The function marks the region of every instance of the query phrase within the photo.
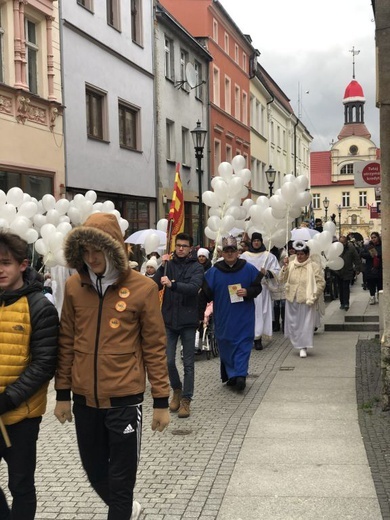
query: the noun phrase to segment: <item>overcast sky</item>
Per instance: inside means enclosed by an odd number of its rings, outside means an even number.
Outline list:
[[[312,151],[329,151],[332,138],[335,142],[344,124],[344,107],[342,103],[345,89],[353,78],[352,55],[352,47],[361,52],[355,56],[355,78],[362,86],[366,100],[365,107],[365,123],[375,144],[379,147],[379,111],[375,105],[375,26],[371,0],[329,0],[322,2],[314,0],[219,0],[244,34],[251,34],[253,46],[260,51],[259,63],[262,65],[288,97],[296,115],[301,114],[301,119],[314,138],[311,147]]]

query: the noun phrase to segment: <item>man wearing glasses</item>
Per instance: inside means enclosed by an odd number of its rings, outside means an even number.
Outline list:
[[[169,255],[163,255],[163,265],[159,267],[154,278],[160,289],[164,288],[162,307],[162,312],[167,334],[167,359],[170,382],[173,392],[173,396],[170,402],[169,407],[171,412],[178,412],[178,418],[188,418],[190,414],[190,406],[194,391],[195,334],[199,325],[198,302],[198,294],[203,282],[204,270],[192,253],[193,238],[185,233],[180,233],[176,236],[175,245],[175,250],[171,259]],[[179,337],[183,347],[183,359],[184,375],[182,383],[176,364],[176,348]]]

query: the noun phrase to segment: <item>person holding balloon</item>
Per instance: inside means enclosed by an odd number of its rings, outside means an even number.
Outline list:
[[[325,280],[320,266],[310,258],[310,247],[303,241],[297,240],[292,244],[296,254],[294,259],[290,261],[290,257],[286,256],[284,260],[284,265],[279,274],[279,279],[281,283],[285,283],[286,299],[284,336],[289,338],[293,348],[300,350],[300,358],[306,358],[308,349],[313,348],[314,331],[316,324],[316,303],[323,292],[325,288]]]
[[[339,237],[339,242],[343,245],[343,250],[340,256],[343,260],[344,264],[342,268],[334,271],[337,277],[339,290],[340,309],[347,311],[349,309],[350,299],[350,286],[354,276],[359,274],[362,269],[361,260],[358,252],[355,247],[351,244],[346,236],[343,235]]]

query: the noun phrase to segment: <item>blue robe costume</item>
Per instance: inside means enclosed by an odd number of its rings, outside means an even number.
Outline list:
[[[263,276],[255,267],[244,260],[238,259],[236,263],[231,267],[223,261],[218,262],[205,273],[205,280],[202,288],[205,298],[209,301],[213,301],[213,306],[215,333],[220,354],[222,381],[241,376],[247,377],[249,360],[254,340],[255,310],[254,298],[261,292],[261,280]],[[241,283],[241,287],[247,289],[248,294],[242,302],[232,303],[230,297],[228,286]]]

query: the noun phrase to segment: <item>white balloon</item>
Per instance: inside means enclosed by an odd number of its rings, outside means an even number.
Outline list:
[[[47,245],[49,244],[49,240],[51,235],[56,232],[56,228],[53,224],[49,223],[45,223],[41,228],[40,232],[42,237]]]
[[[241,212],[240,213],[240,208],[236,206],[231,206],[226,210],[225,215],[232,215],[236,220],[240,218]]]
[[[63,223],[65,222],[70,223],[70,219],[68,215],[61,215],[59,219],[59,223]]]
[[[227,232],[229,232],[234,226],[235,220],[233,216],[229,215],[225,215],[221,220],[221,226],[220,230],[222,233]]]
[[[70,202],[68,199],[62,198],[56,202],[54,210],[55,208],[58,212],[60,216],[65,215],[69,208]]]
[[[307,244],[310,250],[310,254],[321,254],[322,250],[320,243],[318,240],[311,239],[307,241]]]
[[[221,219],[217,216],[210,216],[207,222],[208,226],[212,231],[217,232],[219,229],[221,225]]]
[[[109,212],[115,209],[115,206],[113,202],[109,200],[108,200],[104,202],[102,208],[102,212]]]
[[[333,242],[329,247],[325,253],[325,254],[329,260],[334,259],[338,257],[342,254],[343,250],[343,244],[340,242]]]
[[[30,218],[34,216],[37,212],[38,208],[37,209],[37,204],[31,201],[26,201],[20,206],[18,211],[18,215],[22,215],[28,218]]]
[[[271,235],[271,244],[276,247],[281,248],[286,244],[286,234],[284,229],[280,229]]]
[[[88,190],[85,195],[85,199],[89,201],[93,204],[95,203],[97,199],[97,195],[95,191],[91,190]]]
[[[309,179],[304,175],[300,175],[295,178],[294,183],[298,191],[304,191],[308,188],[309,184]]]
[[[13,204],[9,203],[7,203],[0,207],[0,218],[4,218],[9,224],[13,221],[16,216],[16,208]]]
[[[56,231],[50,235],[49,242],[49,246],[50,250],[54,253],[55,252],[63,247],[64,235],[60,232]]]
[[[297,190],[293,182],[286,182],[281,186],[281,191],[283,198],[287,203],[292,204],[296,201],[297,194]]]
[[[216,197],[221,204],[225,203],[227,199],[228,195],[228,185],[224,182],[216,182],[214,188],[214,192]]]
[[[214,176],[211,181],[211,186],[214,190],[216,185],[216,184],[221,183],[226,184],[226,182],[222,177],[218,176]]]
[[[55,209],[51,209],[47,211],[46,218],[46,222],[55,225],[53,226],[57,226],[59,224],[59,220],[60,216],[57,210]]]
[[[7,230],[9,227],[9,225],[8,221],[4,218],[0,218],[0,229],[3,230]]]
[[[126,219],[120,218],[119,223],[120,228],[122,232],[122,235],[124,235],[126,231],[129,227],[129,223]]]
[[[93,204],[93,211],[101,212],[102,210],[103,204],[102,202],[98,202]]]
[[[218,167],[218,172],[221,177],[225,180],[228,181],[232,178],[233,172],[233,168],[231,164],[227,162],[222,162]]]
[[[160,238],[158,234],[156,233],[150,232],[145,238],[144,243],[144,247],[147,255],[157,250],[160,244]]]
[[[311,195],[309,191],[303,191],[305,192],[298,193],[295,203],[295,205],[299,205],[300,207],[307,206],[310,204],[311,200]]]
[[[6,195],[4,191],[0,189],[0,205],[2,205],[6,203],[7,196]]]
[[[249,216],[251,219],[252,223],[259,225],[261,225],[263,218],[263,212],[264,212],[256,203],[254,206],[253,204],[249,210]]]
[[[249,169],[245,168],[238,172],[237,171],[237,175],[239,175],[242,179],[244,184],[248,184],[250,182],[251,178],[251,172]]]
[[[29,194],[25,193],[23,195],[23,203],[32,201],[32,197]],[[35,198],[34,202],[37,202]]]
[[[211,191],[204,191],[202,195],[202,202],[208,206],[214,207],[218,207],[219,205],[219,203],[215,193]]]
[[[73,199],[73,203],[76,208],[81,209],[84,201],[85,201],[85,198],[83,194],[78,193],[78,194],[75,195]]]
[[[24,235],[24,239],[26,240],[28,244],[32,244],[38,240],[39,235],[38,231],[32,228],[29,228]]]
[[[59,223],[56,229],[58,233],[59,232],[62,233],[63,236],[68,235],[66,234],[72,230],[72,227],[70,223],[68,222],[62,222],[60,223]]]
[[[38,254],[42,255],[42,256],[47,254],[48,250],[48,246],[47,246],[42,238],[38,238],[40,239],[37,239],[34,245],[35,249],[36,250]]]
[[[283,177],[282,184],[289,182],[294,182],[296,178],[295,177],[293,174],[287,174]]]
[[[269,204],[269,199],[265,196],[259,196],[257,199],[256,204],[261,208],[264,210],[269,207],[270,203]]]
[[[334,236],[336,231],[336,226],[333,221],[329,220],[323,225],[323,229],[324,231],[328,231],[330,232],[332,236]]]
[[[204,232],[207,237],[212,240],[215,240],[217,236],[217,234],[216,232],[211,230],[207,225],[204,231]]]
[[[46,216],[43,215],[39,213],[40,214],[35,214],[33,218],[33,223],[35,227],[35,228],[40,229],[46,222]]]
[[[157,222],[157,230],[161,231],[165,233],[167,232],[168,220],[165,218],[161,219]]]
[[[53,195],[49,194],[45,194],[42,198],[41,203],[42,201],[42,205],[45,211],[48,211],[55,208],[56,201]]]
[[[64,254],[64,252],[62,248],[54,252],[54,259],[55,265],[60,265],[65,267],[67,264]]]
[[[246,166],[246,162],[245,158],[241,155],[237,155],[235,156],[234,156],[231,163],[233,168],[235,172],[237,172],[245,168]]]
[[[212,216],[214,215],[220,217],[222,213],[222,209],[218,207],[217,208],[213,207],[210,207],[208,211],[209,215]]]
[[[327,248],[331,245],[333,237],[329,231],[322,231],[319,235],[319,239],[321,246],[322,244],[323,251],[327,250]]]
[[[270,207],[276,210],[282,210],[286,211],[286,204],[285,200],[282,196],[274,195],[269,199],[269,203]]]
[[[338,257],[334,259],[328,261],[326,265],[331,269],[333,270],[337,270],[341,269],[344,265],[344,261],[342,258]]]
[[[245,186],[243,186],[239,194],[240,199],[246,199],[248,197],[249,191],[247,187]]]
[[[80,224],[81,222],[81,215],[79,209],[75,207],[70,207],[68,211],[68,215],[70,219],[71,222],[76,226]]]
[[[301,216],[302,212],[302,210],[300,206],[298,205],[293,205],[288,208],[288,214],[290,219],[293,220]]]
[[[6,198],[7,202],[17,207],[21,206],[23,202],[23,191],[18,187],[14,187],[8,190]]]
[[[237,194],[241,192],[242,188],[244,187],[242,178],[235,176],[230,181],[228,185],[228,191],[229,197],[233,197]]]
[[[18,216],[10,222],[9,229],[14,233],[22,237],[27,231],[31,226],[31,221],[26,217],[22,216]]]
[[[275,219],[284,219],[284,218],[286,215],[287,211],[286,209],[282,209],[278,208],[279,209],[271,208],[272,210],[272,215],[273,215]]]
[[[254,201],[251,199],[245,199],[242,204],[242,207],[246,209],[245,210],[249,211],[250,207],[254,204]]]

